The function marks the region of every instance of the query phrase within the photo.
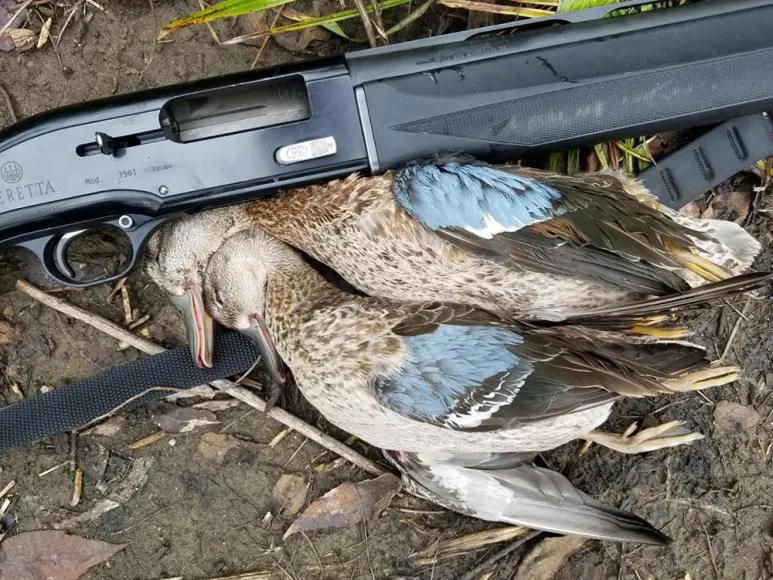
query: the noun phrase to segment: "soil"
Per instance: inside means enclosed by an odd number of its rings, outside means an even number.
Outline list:
[[[123,550],[82,577],[88,580],[198,579],[265,571],[270,578],[458,578],[502,546],[489,546],[438,562],[417,564],[411,555],[423,549],[432,552],[438,540],[500,526],[451,513],[402,493],[369,525],[281,538],[294,518],[277,513],[270,494],[282,474],[299,474],[311,484],[305,504],[343,482],[366,480],[369,476],[294,433],[270,446],[283,427],[242,404],[217,412],[218,425],[164,437],[134,451],[128,445],[158,431],[147,409],[124,413],[114,433],[81,433],[76,444],[77,465],[85,472],[81,503],[72,507],[73,474],[67,466],[39,475],[70,460],[70,441],[65,435],[0,454],[0,488],[14,479],[11,510],[18,520],[16,532],[48,529],[95,506],[104,496],[98,488],[100,463],[109,452],[108,472],[118,481],[140,459],[152,460],[146,481],[123,505],[95,519],[64,527],[71,533],[126,546]],[[587,541],[553,577],[563,580],[772,579],[773,478],[768,476],[772,444],[771,300],[741,300],[693,319],[700,341],[717,357],[724,351],[742,309],[745,313],[724,360],[744,367],[743,380],[705,393],[626,402],[617,406],[605,429],[621,433],[634,420],[644,427],[676,419],[707,437],[691,446],[631,456],[595,446],[580,456],[581,443],[570,444],[542,457],[583,491],[641,515],[674,539],[670,547],[656,548]],[[23,118],[59,105],[248,69],[258,48],[217,45],[205,26],[183,30],[164,43],[154,42],[155,32],[168,22],[200,7],[191,0],[168,0],[154,4],[136,1],[102,3],[105,12],[88,5],[91,21],[75,17],[57,45],[20,53],[0,53],[0,81],[11,97],[17,115]],[[13,288],[20,277],[120,324],[125,320],[120,295],[109,303],[107,285],[84,290],[62,289],[45,278],[36,260],[20,249],[0,252],[0,406],[143,356],[86,325],[44,307]],[[151,339],[167,347],[184,344],[184,330],[175,309],[138,269],[125,284],[134,310],[151,318],[145,326]],[[338,53],[351,48],[327,34],[293,53],[270,40],[260,62],[273,64]],[[772,268],[771,216],[764,198],[745,225],[766,247],[754,268]],[[458,23],[456,18],[434,13],[403,30],[397,39],[434,34]],[[480,577],[503,580],[514,577],[518,559],[534,545],[529,543]],[[206,452],[206,433],[225,433],[234,447],[223,456]],[[99,261],[109,259],[104,240],[96,236],[81,251]],[[760,180],[744,173],[731,182],[732,189],[749,192]],[[213,28],[223,39],[238,32],[231,22],[217,22]],[[326,425],[313,411],[304,406],[296,412],[322,428]],[[56,7],[54,32],[61,30],[68,6]],[[0,126],[10,123],[10,115],[0,99]],[[353,446],[379,461],[379,455],[356,441]]]

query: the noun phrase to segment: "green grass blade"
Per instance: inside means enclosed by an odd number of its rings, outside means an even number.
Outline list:
[[[625,155],[634,158],[650,163],[652,162],[651,158],[647,158],[644,154],[638,151],[632,147],[628,144],[623,142],[618,141],[614,143]]]
[[[549,10],[529,8],[518,6],[507,6],[472,0],[438,0],[438,3],[449,8],[465,9],[470,11],[491,13],[530,18],[535,18],[552,15],[554,12]]]
[[[305,22],[316,17],[288,8],[284,8],[282,15],[291,20],[298,22]],[[336,22],[321,23],[318,25],[347,40],[351,40]]]
[[[548,158],[547,167],[548,171],[553,171],[551,172],[557,173],[561,171],[561,167],[563,163],[563,152],[551,152]]]
[[[393,35],[409,25],[422,16],[428,11],[430,7],[434,4],[435,0],[429,0],[418,8],[392,27],[386,31],[387,36]]]
[[[310,17],[309,19],[294,23],[269,29],[264,32],[235,37],[224,42],[225,45],[237,44],[249,39],[256,38],[265,35],[270,35],[293,31],[301,30],[313,26],[321,26],[346,20],[359,17],[359,12],[355,9],[348,9],[333,14],[317,17]],[[386,0],[379,5],[379,9],[382,10],[391,8],[412,2],[414,0]],[[371,5],[365,6],[366,12],[372,12],[373,9]]]
[[[174,21],[163,28],[159,34],[159,38],[163,38],[172,32],[188,26],[201,24],[219,19],[243,15],[251,12],[260,11],[290,3],[294,0],[226,0],[210,7],[193,13],[186,17]]]
[[[559,0],[558,4],[557,13],[563,13],[586,9],[599,6],[603,6],[618,3],[620,0]]]
[[[567,169],[567,173],[570,175],[574,175],[580,171],[580,159],[581,153],[579,149],[573,149],[568,152]]]
[[[601,165],[605,169],[609,167],[608,161],[605,153],[603,144],[598,144],[593,147]]]

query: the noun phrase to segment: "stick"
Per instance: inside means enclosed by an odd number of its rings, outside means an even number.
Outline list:
[[[153,355],[163,353],[166,349],[148,340],[139,337],[120,326],[106,319],[68,303],[39,289],[23,280],[18,280],[16,284],[17,289],[34,299],[70,317],[86,323],[118,340],[126,343],[146,354]],[[383,474],[384,470],[374,462],[361,455],[332,437],[322,432],[281,408],[274,407],[267,415],[296,431],[367,472],[377,476]],[[209,383],[214,387],[265,413],[266,404],[264,400],[248,390],[228,380],[217,380]]]
[[[355,5],[363,23],[368,40],[371,47],[375,48],[377,45],[372,23],[368,14],[361,0],[354,0]]]
[[[472,580],[476,578],[488,568],[520,547],[529,541],[542,533],[542,531],[535,531],[514,542],[502,550],[495,553],[462,577],[459,580]]]
[[[20,13],[21,13],[32,4],[33,0],[28,0],[17,9],[14,14],[6,24],[0,30],[0,38],[11,25]]]
[[[747,299],[742,312],[739,313],[739,317],[736,322],[731,332],[730,336],[722,354],[719,359],[719,364],[721,364],[725,359],[734,341],[736,335],[741,325],[742,321],[747,320],[746,314],[751,303],[751,299]]]

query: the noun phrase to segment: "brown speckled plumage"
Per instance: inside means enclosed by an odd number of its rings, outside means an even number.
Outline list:
[[[579,411],[550,413],[544,419],[522,418],[511,427],[485,430],[454,430],[405,416],[382,405],[372,390],[378,377],[390,377],[400,372],[406,358],[405,342],[399,337],[421,334],[441,324],[497,326],[505,321],[499,317],[467,306],[411,303],[405,304],[343,293],[328,283],[287,246],[258,230],[238,233],[226,242],[210,261],[205,277],[205,301],[215,304],[211,311],[214,318],[229,328],[246,329],[252,312],[264,317],[277,350],[290,369],[306,398],[331,422],[378,447],[420,452],[443,450],[454,452],[538,451],[553,448],[592,431],[603,423],[617,394],[642,396],[656,392],[671,392],[671,381],[697,365],[692,349],[672,366],[681,372],[674,374],[669,363],[652,358],[652,366],[630,362],[619,368],[607,358],[608,363],[595,362],[594,350],[601,355],[606,349],[601,343],[586,349],[580,343],[596,340],[593,333],[584,336],[578,328],[563,336],[560,331],[541,329],[530,339],[529,356],[554,367],[559,376],[572,367],[574,379],[586,372],[592,393],[598,393],[601,382],[613,386],[613,396],[584,408],[585,387],[576,390],[579,398],[568,404]],[[701,365],[707,365],[702,352],[698,352]],[[597,372],[600,385],[593,382]]]
[[[523,318],[546,316],[553,318],[559,310],[581,310],[640,299],[642,295],[593,281],[541,273],[502,264],[468,252],[446,241],[417,222],[399,207],[391,192],[391,174],[370,178],[353,176],[323,185],[293,190],[243,208],[245,218],[283,241],[296,247],[329,266],[364,293],[400,301],[427,301],[438,300],[471,304],[490,310],[517,313]]]
[[[558,320],[587,310],[633,302],[648,296],[635,281],[637,274],[647,276],[648,268],[671,276],[672,260],[662,238],[670,236],[681,245],[687,232],[701,230],[714,234],[715,222],[691,220],[661,207],[653,213],[654,199],[635,181],[612,174],[565,176],[536,170],[508,167],[506,171],[544,182],[561,191],[577,191],[578,200],[598,198],[598,206],[572,212],[571,228],[564,217],[537,224],[522,235],[503,234],[492,241],[449,230],[436,234],[407,213],[394,196],[395,172],[369,177],[357,175],[317,185],[289,190],[255,202],[203,212],[189,219],[185,226],[163,228],[150,246],[148,270],[152,279],[171,294],[180,293],[181,278],[195,286],[210,255],[230,234],[256,225],[328,266],[359,290],[372,296],[401,301],[441,301],[463,303],[528,319]],[[759,244],[732,223],[721,225],[735,230],[722,236],[735,242],[731,249],[701,233],[693,242],[703,256],[736,275],[747,268],[759,249]],[[589,225],[604,218],[605,207],[609,209],[607,233],[627,231],[616,239],[626,251],[635,253],[627,258],[594,248],[594,244],[576,237],[585,228],[583,235],[596,236]],[[677,274],[694,286],[706,282],[694,273],[681,267]],[[636,252],[666,264],[665,268],[634,259]],[[568,239],[568,245],[546,246],[555,235]]]

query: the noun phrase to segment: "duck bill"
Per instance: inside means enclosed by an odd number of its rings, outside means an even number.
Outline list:
[[[263,364],[276,385],[284,385],[284,376],[280,367],[280,359],[277,351],[271,338],[264,317],[254,314],[251,326],[241,331],[250,338],[258,348],[262,358]]]
[[[213,368],[213,350],[214,336],[212,319],[204,308],[203,296],[198,288],[187,289],[183,295],[170,297],[173,303],[179,311],[184,321],[192,358],[198,368]]]

